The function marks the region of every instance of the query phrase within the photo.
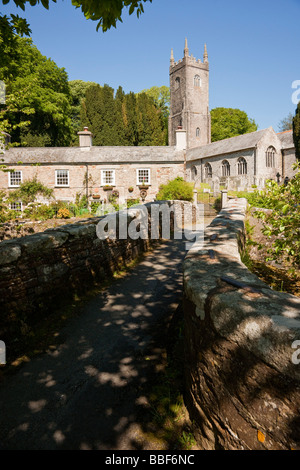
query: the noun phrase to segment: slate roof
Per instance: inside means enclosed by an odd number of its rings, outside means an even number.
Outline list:
[[[102,147],[93,146],[91,147],[45,147],[27,148],[13,147],[8,150],[1,156],[5,161],[1,163],[14,164],[21,162],[24,164],[32,164],[36,163],[45,164],[102,164],[141,163],[166,163],[170,162],[182,163],[184,160],[184,152],[175,150],[175,147],[163,146],[157,146],[153,147],[147,146],[126,146]]]
[[[271,126],[269,128],[225,139],[208,144],[204,146],[193,149],[189,149],[187,153],[187,160],[191,161],[192,160],[199,159],[236,152],[242,150],[254,148],[264,135],[266,133],[273,130]]]
[[[293,135],[293,131],[291,130],[287,130],[289,131],[284,131],[277,134],[282,143],[282,147],[283,149],[287,149],[294,148]]]

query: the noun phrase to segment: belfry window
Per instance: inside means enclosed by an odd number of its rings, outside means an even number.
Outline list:
[[[247,173],[247,163],[244,157],[240,157],[238,160],[238,175],[246,175]]]
[[[271,146],[267,148],[266,155],[266,167],[271,167],[271,168],[275,167],[275,154],[276,152],[274,147]]]
[[[228,161],[226,160],[225,159],[222,163],[222,175],[223,177],[227,177],[230,176],[230,165]]]
[[[180,77],[176,77],[175,82],[175,90],[179,88],[180,86]]]
[[[194,78],[194,86],[196,87],[200,87],[201,85],[201,80],[199,75],[195,75]]]
[[[208,163],[207,162],[204,166],[204,177],[207,178],[212,178],[212,168],[210,164]]]

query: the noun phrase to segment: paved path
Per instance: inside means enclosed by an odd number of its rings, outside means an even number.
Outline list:
[[[161,245],[147,256],[128,276],[115,282],[104,292],[87,303],[81,316],[71,321],[60,333],[62,341],[56,349],[33,359],[14,375],[6,378],[0,385],[0,449],[78,449],[131,450],[145,447],[140,440],[140,421],[145,405],[144,391],[149,377],[164,351],[168,324],[171,316],[177,306],[182,294],[182,261],[186,253],[184,242],[172,240]]]

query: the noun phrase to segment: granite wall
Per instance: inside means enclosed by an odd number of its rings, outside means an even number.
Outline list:
[[[246,450],[279,450],[300,449],[300,298],[286,293],[275,292],[249,271],[241,261],[240,252],[244,243],[244,222],[247,200],[230,200],[205,232],[204,246],[194,245],[188,253],[184,262],[184,311],[186,400],[191,417],[197,424],[199,441],[205,449]]]

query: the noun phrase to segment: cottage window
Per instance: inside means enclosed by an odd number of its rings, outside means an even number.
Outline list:
[[[22,182],[22,171],[10,171],[9,174],[9,187],[19,187]]]
[[[137,169],[137,184],[140,185],[146,184],[150,184],[150,169]]]
[[[194,86],[196,87],[200,87],[201,85],[201,80],[199,75],[195,75],[194,80]]]
[[[222,175],[223,177],[227,177],[230,176],[230,165],[228,161],[226,160],[225,159],[222,163]]]
[[[108,169],[106,170],[101,170],[101,182],[102,186],[111,186],[115,185],[115,170]]]
[[[207,178],[212,178],[212,168],[210,164],[208,163],[207,162],[204,166],[204,177]]]
[[[55,173],[55,185],[58,186],[64,187],[69,186],[69,170],[56,170]]]
[[[246,175],[247,173],[247,163],[244,157],[240,157],[238,160],[238,175]]]
[[[267,149],[266,154],[266,167],[271,167],[271,168],[275,167],[275,154],[276,152],[274,147],[271,146]]]
[[[10,204],[10,208],[12,211],[21,212],[22,212],[22,202],[13,202],[11,203]]]

